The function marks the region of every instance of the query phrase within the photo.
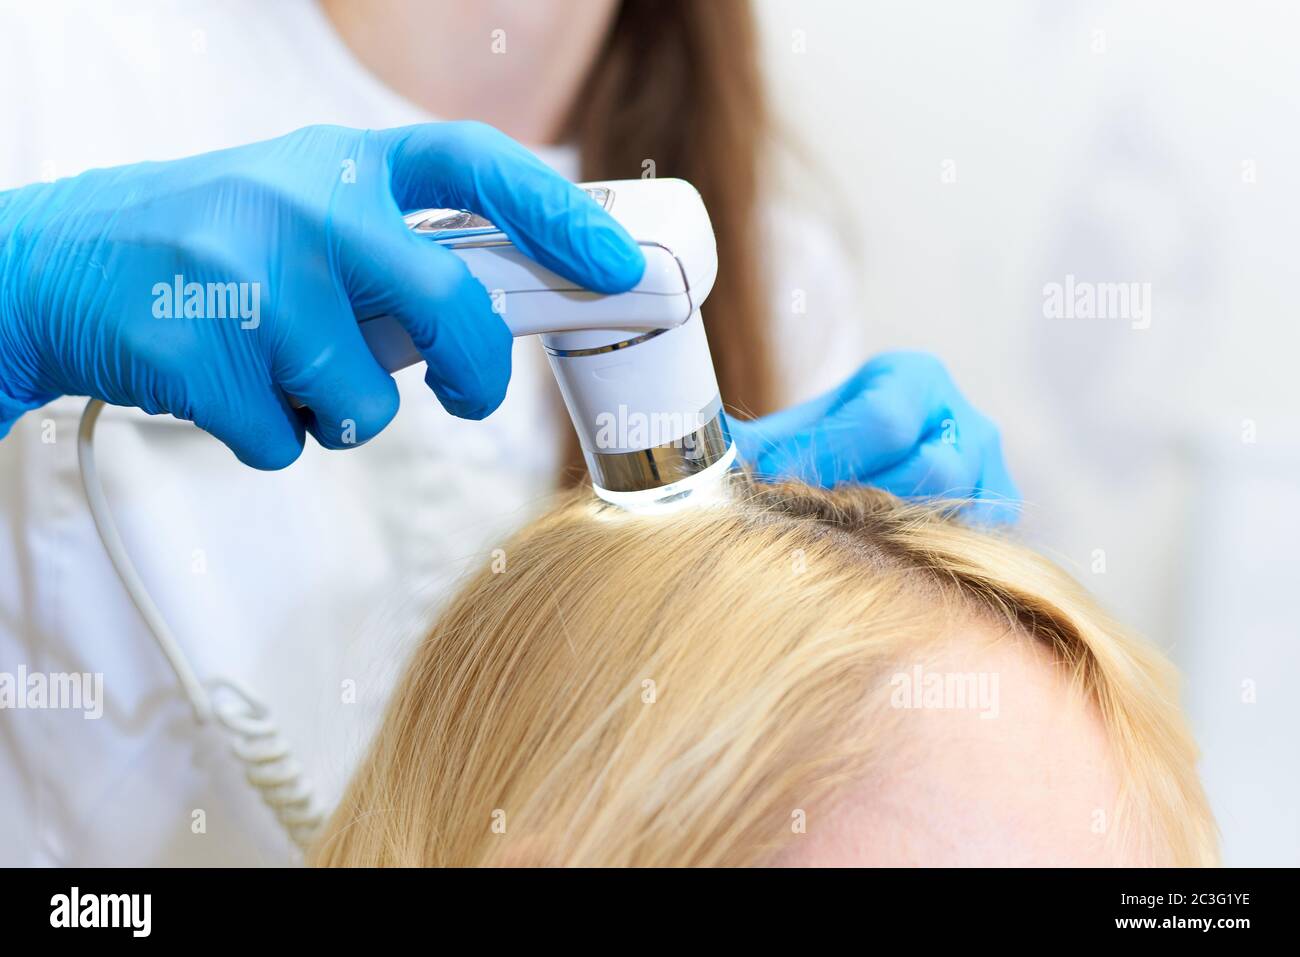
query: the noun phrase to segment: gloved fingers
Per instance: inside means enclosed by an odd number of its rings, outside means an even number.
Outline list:
[[[391,315],[400,322],[428,365],[426,380],[447,412],[462,418],[481,419],[494,411],[504,398],[511,373],[513,341],[509,328],[494,309],[490,296],[459,258],[443,248],[415,237],[400,226],[376,234],[365,249],[345,250],[341,253],[347,292],[357,316]],[[369,356],[363,341],[360,347]]]
[[[1020,494],[1006,467],[999,432],[995,424],[968,403],[954,388],[951,407],[953,418],[947,422],[941,434],[958,448],[977,470],[975,499],[963,512],[968,519],[984,524],[1008,524],[1017,520],[1020,512]]]
[[[238,403],[227,401],[209,401],[195,407],[190,418],[199,427],[210,433],[228,447],[243,464],[262,470],[277,470],[285,468],[297,460],[304,446],[304,426],[288,403],[283,393],[270,382],[245,385]]]
[[[981,483],[980,497],[991,502],[1002,502],[1018,508],[1021,500],[1020,493],[1000,455],[985,457],[985,471]]]
[[[1020,493],[1006,466],[1001,447],[1000,435],[995,427],[989,422],[984,445],[983,470],[980,482],[979,502],[972,506],[969,517],[983,524],[1011,524],[1017,521],[1021,512],[1021,498]]]
[[[941,438],[934,438],[922,444],[905,460],[869,478],[866,483],[903,498],[972,499],[978,496],[979,463],[970,455],[964,453],[955,445]]]
[[[741,459],[750,463],[761,472],[779,459],[787,458],[782,453],[800,436],[818,428],[837,407],[858,390],[854,383],[855,378],[817,397],[768,415],[749,420],[730,418],[729,423]]]
[[[829,485],[837,482],[862,481],[907,459],[934,428],[939,427],[950,414],[950,400],[958,398],[941,364],[921,354],[894,353],[875,358],[839,387],[802,405],[759,419],[742,429],[738,444],[741,452],[760,475],[791,475],[811,483]]]
[[[361,333],[349,304],[339,292],[310,285],[282,298],[271,321],[261,327],[275,336],[271,351],[271,377],[284,395],[302,405],[294,414],[323,447],[337,450],[365,443],[385,428],[396,414],[400,402],[395,382],[374,358]]]
[[[747,461],[759,478],[770,480],[794,478],[809,484],[830,486],[839,481],[850,481],[855,470],[850,460],[856,457],[857,423],[842,417],[831,417],[811,428],[798,433],[776,432],[764,418],[745,424],[738,433],[733,429],[743,461]]]
[[[287,394],[304,406],[298,413],[306,429],[326,449],[344,449],[364,444],[384,429],[396,415],[400,400],[395,382],[376,362],[354,322],[350,322],[354,334],[341,335],[338,341],[321,350],[314,361],[301,366],[281,379],[281,386]]]
[[[328,396],[322,393],[311,400],[312,404],[296,410],[306,429],[322,447],[333,450],[348,449],[367,442],[385,428],[395,416],[399,405],[398,391],[392,379],[386,377],[388,384],[384,391],[358,397]]]
[[[604,293],[624,292],[638,284],[646,266],[642,252],[623,227],[586,195],[514,140],[490,126],[472,121],[411,126],[382,132],[395,202],[404,211],[426,207],[464,208],[480,214],[505,231],[517,247],[536,262],[584,287]]]
[[[907,461],[868,479],[868,483],[904,498],[964,500],[961,512],[966,521],[983,525],[1007,525],[1018,520],[1020,512],[1019,493],[1004,464],[997,430],[990,422],[959,398],[952,418]]]

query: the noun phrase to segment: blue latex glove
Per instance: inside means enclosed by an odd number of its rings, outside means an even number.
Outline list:
[[[763,479],[792,477],[827,487],[847,482],[874,486],[906,498],[949,498],[974,500],[964,511],[968,518],[985,522],[1012,522],[1018,513],[1019,494],[1005,467],[997,428],[965,400],[938,359],[923,353],[895,352],[873,358],[841,386],[804,404],[755,420],[730,422],[740,456]]]
[[[241,461],[259,468],[280,468],[297,459],[307,430],[326,448],[362,443],[383,429],[398,410],[397,386],[371,355],[357,327],[357,318],[390,313],[402,323],[429,364],[426,380],[449,413],[482,419],[502,401],[510,374],[511,336],[485,290],[453,254],[409,233],[400,212],[423,207],[471,208],[500,226],[529,257],[585,287],[605,292],[623,292],[640,281],[645,259],[626,232],[584,194],[507,136],[478,123],[442,123],[379,131],[313,126],[273,140],[175,161],[89,171],[75,178],[0,193],[0,437],[20,414],[67,393],[190,419],[228,445]],[[186,301],[172,295],[176,276],[200,285],[203,316],[218,315],[222,299],[231,318],[185,318]],[[233,300],[224,286],[209,300],[210,283],[238,283]],[[287,397],[303,402],[309,411],[294,410]]]

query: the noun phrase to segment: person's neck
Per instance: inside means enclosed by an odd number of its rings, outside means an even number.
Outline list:
[[[558,142],[576,97],[600,49],[615,10],[614,2],[593,3],[588,0],[531,0],[519,3],[487,3],[453,0],[318,0],[320,7],[356,58],[394,91],[441,119],[475,119],[492,124],[515,138],[535,145]]]

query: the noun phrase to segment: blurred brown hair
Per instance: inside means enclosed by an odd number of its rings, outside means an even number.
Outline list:
[[[567,133],[582,152],[582,180],[633,178],[650,175],[643,163],[653,161],[653,175],[686,179],[701,192],[716,233],[719,261],[717,281],[703,312],[720,389],[729,410],[748,416],[773,411],[775,389],[762,284],[758,211],[759,164],[769,117],[758,63],[756,23],[748,0],[623,0],[604,47],[575,102]],[[567,462],[575,477],[585,474],[576,439],[571,436]]]

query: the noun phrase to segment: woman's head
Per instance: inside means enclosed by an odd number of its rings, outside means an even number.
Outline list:
[[[943,514],[869,490],[756,485],[738,479],[729,504],[655,518],[630,516],[576,495],[521,533],[505,550],[505,563],[470,580],[417,651],[376,741],[318,847],[316,860],[329,864],[429,864],[739,865],[771,863],[1212,863],[1216,843],[1167,663],[1154,650],[1125,636],[1061,570],[1019,546],[964,527]]]

